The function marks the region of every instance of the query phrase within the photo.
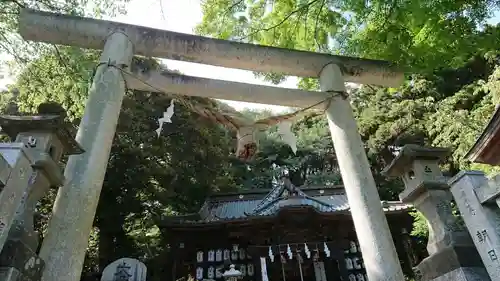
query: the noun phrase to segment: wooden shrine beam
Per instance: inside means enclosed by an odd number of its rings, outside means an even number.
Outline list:
[[[19,25],[19,31],[24,39],[49,43],[74,46],[91,49],[103,49],[107,37],[113,32],[120,31],[126,34],[134,45],[134,54],[177,60],[262,72],[271,72],[300,77],[318,77],[324,66],[332,63],[340,66],[342,70],[344,81],[348,82],[386,86],[399,86],[403,80],[403,73],[390,63],[385,61],[363,59],[278,48],[216,39],[108,21],[23,9],[20,14]]]
[[[151,71],[147,73],[138,72],[132,73],[125,72],[126,83],[128,88],[137,90],[169,93],[190,96],[196,96],[212,98],[266,104],[270,104],[293,107],[305,108],[313,106],[318,109],[325,110],[325,104],[321,103],[329,98],[332,94],[325,92],[309,91],[268,86],[243,83],[212,79],[196,77],[166,72],[155,71]]]

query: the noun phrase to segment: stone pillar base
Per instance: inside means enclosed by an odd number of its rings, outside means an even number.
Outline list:
[[[21,273],[16,269],[12,267],[1,267],[0,265],[0,280],[5,281],[14,281],[21,280]]]
[[[418,265],[414,268],[417,277],[416,280],[423,281],[491,281],[478,254],[476,249],[471,246],[449,246],[430,256],[425,259]]]
[[[25,244],[20,240],[7,240],[0,255],[0,281],[14,281],[27,280],[34,281],[41,280],[41,276],[44,265],[44,262]]]
[[[477,267],[461,267],[445,274],[441,276],[431,280],[432,281],[479,281],[490,280],[485,269]]]

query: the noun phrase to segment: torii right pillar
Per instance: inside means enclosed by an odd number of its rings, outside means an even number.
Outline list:
[[[349,100],[347,96],[343,77],[340,67],[334,64],[327,64],[320,73],[320,87],[322,91],[332,93],[333,97],[326,110],[330,130],[338,162],[350,207],[351,213],[361,250],[369,281],[400,281],[405,280],[385,215],[370,167]]]

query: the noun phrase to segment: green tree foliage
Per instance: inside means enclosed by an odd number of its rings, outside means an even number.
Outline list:
[[[423,72],[445,67],[459,67],[474,54],[483,53],[498,47],[499,42],[498,29],[485,25],[485,21],[499,5],[500,1],[494,0],[437,1],[433,0],[415,1],[363,1],[349,0],[341,1],[319,0],[279,0],[246,1],[242,0],[209,0],[203,2],[203,20],[196,28],[197,34],[293,49],[322,52],[388,60],[409,68],[413,72]],[[266,77],[272,81],[280,81],[274,74]]]
[[[227,174],[229,149],[231,140],[219,126],[208,122],[192,113],[180,104],[176,104],[176,109],[172,124],[165,124],[161,136],[157,137],[155,130],[158,126],[157,120],[170,104],[170,100],[175,96],[159,93],[148,93],[133,91],[127,91],[117,130],[94,224],[94,230],[90,238],[83,279],[96,280],[95,274],[101,271],[107,264],[120,257],[131,256],[143,259],[148,264],[157,262],[168,249],[167,242],[163,241],[153,218],[163,214],[187,213],[197,211],[209,193],[234,187],[231,175]],[[2,96],[2,107],[6,108],[13,102],[21,113],[33,112],[39,104],[45,101],[54,101],[60,103],[68,112],[68,119],[77,125],[82,116],[88,88],[96,63],[97,53],[90,51],[80,51],[79,60],[59,60],[60,54],[66,55],[66,48],[60,48],[59,54],[52,53],[33,61],[21,72],[16,84],[12,86],[17,95]],[[44,232],[56,191],[52,190],[40,204],[38,218],[38,229]],[[155,61],[137,58],[133,64],[142,66],[160,67]],[[211,101],[193,98],[191,102],[211,105]],[[76,54],[70,48],[67,54]]]
[[[373,172],[382,198],[396,199],[402,188],[401,182],[387,179],[379,172],[393,160],[395,150],[400,146],[410,143],[448,147],[454,152],[444,167],[450,176],[462,169],[476,168],[491,173],[499,171],[495,168],[469,163],[463,158],[482,130],[499,100],[500,90],[499,83],[500,63],[498,53],[500,27],[486,24],[486,20],[499,8],[500,1],[359,1],[351,0],[339,1],[317,0],[293,1],[280,1],[208,0],[203,3],[203,19],[195,31],[202,35],[279,47],[392,61],[412,73],[400,88],[373,87],[369,85],[351,89],[351,99],[361,136],[366,145]],[[301,144],[324,147],[320,136],[326,136],[324,144],[328,145],[325,120],[318,119],[305,129],[311,136],[304,135],[300,129],[305,121],[301,121],[294,127],[303,140]],[[424,218],[416,213],[414,235],[426,237],[426,223]],[[309,78],[301,79],[298,87],[318,90],[318,80]],[[265,79],[278,83],[285,78],[278,73],[263,75]]]
[[[13,67],[12,70],[17,72],[32,60],[39,57],[44,54],[51,53],[55,51],[60,60],[66,60],[65,56],[58,54],[59,50],[57,46],[40,43],[31,42],[27,42],[22,39],[18,33],[18,16],[21,8],[26,8],[82,16],[90,16],[100,18],[107,16],[112,16],[118,13],[124,13],[124,5],[130,0],[25,0],[2,0],[0,3],[0,63],[8,63]],[[74,52],[78,53],[77,48]]]
[[[393,158],[395,148],[410,142],[453,148],[453,154],[444,168],[452,174],[459,170],[472,167],[495,173],[495,168],[468,164],[463,157],[483,128],[500,98],[500,64],[498,52],[500,28],[483,24],[499,1],[379,1],[278,0],[272,1],[208,0],[203,3],[203,21],[196,29],[198,33],[222,38],[296,49],[390,60],[410,68],[413,74],[399,89],[364,86],[350,89],[352,104],[362,138],[365,142],[374,177],[383,200],[395,200],[403,187],[400,181],[385,178],[380,172]],[[161,280],[163,264],[169,243],[156,227],[155,218],[162,214],[190,213],[196,211],[210,192],[240,188],[267,188],[281,168],[287,168],[295,185],[342,184],[326,119],[322,115],[310,114],[297,121],[292,127],[298,138],[298,150],[296,155],[280,139],[275,127],[261,137],[261,150],[253,163],[242,163],[229,156],[234,146],[234,134],[195,115],[178,103],[172,124],[166,124],[160,137],[156,137],[157,120],[170,103],[173,95],[127,91],[89,244],[84,273],[84,280],[98,280],[97,274],[112,260],[124,256],[138,257],[146,261],[152,280]],[[57,101],[68,111],[68,117],[76,126],[82,116],[89,86],[97,63],[98,52],[22,42],[15,34],[16,16],[20,7],[25,6],[73,14],[98,16],[119,11],[123,1],[55,1],[4,1],[0,3],[0,48],[24,63],[15,85],[0,95],[0,111],[5,112],[33,112],[43,101]],[[51,190],[38,208],[37,228],[44,232],[56,190]],[[425,219],[416,212],[413,235],[426,237]],[[159,68],[157,61],[135,58],[135,65],[148,68]],[[316,79],[301,79],[299,87],[307,89],[318,89]],[[214,101],[189,97],[190,102],[212,106]],[[272,113],[266,112],[244,112],[251,118],[263,117]],[[266,79],[278,82],[284,78],[279,74],[266,74]]]

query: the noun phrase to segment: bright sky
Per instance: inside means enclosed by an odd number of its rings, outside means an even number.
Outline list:
[[[126,14],[113,19],[120,22],[145,26],[160,29],[164,29],[177,32],[193,34],[194,27],[201,21],[202,17],[201,5],[199,0],[131,0]],[[265,85],[272,85],[254,77],[253,72],[214,66],[169,60],[163,60],[168,68],[178,70],[187,75],[208,78]],[[225,101],[238,110],[245,108],[260,109],[270,109],[274,111],[285,111],[286,107],[239,102],[229,101]],[[291,78],[279,85],[279,87],[296,88],[297,78]]]
[[[111,20],[127,23],[191,34],[194,28],[202,19],[200,0],[131,0],[128,6],[126,15],[121,15]],[[187,75],[256,84],[267,85],[271,84],[255,78],[252,72],[246,71],[178,61],[164,60],[164,63],[171,69],[176,69]],[[227,101],[232,106],[239,110],[245,108],[262,109],[266,108],[276,111],[282,111],[287,108],[276,106]],[[278,86],[282,87],[291,88],[296,88],[297,78],[290,78]],[[2,71],[0,68],[0,89],[7,83],[11,83],[13,79],[2,79]],[[500,21],[500,13],[496,13],[495,17],[489,23],[496,23]],[[2,59],[2,54],[0,54],[0,59]]]

